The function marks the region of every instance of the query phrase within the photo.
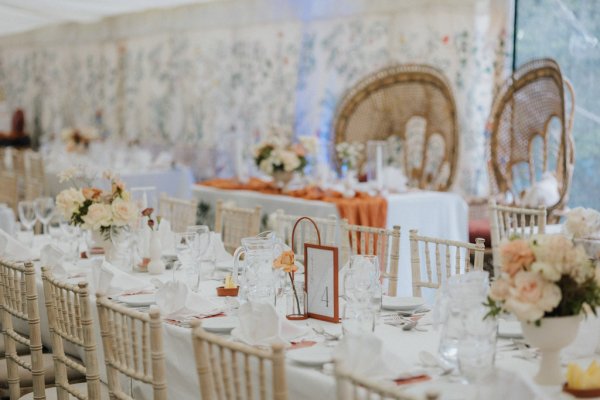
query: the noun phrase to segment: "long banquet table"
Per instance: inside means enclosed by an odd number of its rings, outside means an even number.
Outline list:
[[[561,392],[560,387],[541,387],[534,384],[531,379],[537,367],[537,360],[519,358],[520,353],[516,351],[498,351],[496,358],[497,369],[494,378],[479,384],[466,384],[455,376],[433,376],[430,381],[406,385],[407,393],[422,394],[432,389],[442,394],[441,399],[447,400],[496,399],[500,400],[539,399],[567,399],[572,398]],[[192,346],[190,328],[165,323],[163,327],[164,350],[166,360],[168,399],[196,399],[200,398]],[[381,324],[376,327],[375,335],[381,338],[387,351],[395,354],[410,368],[419,368],[419,352],[424,350],[436,354],[439,340],[439,332],[430,325],[423,325],[424,331],[404,331],[398,327]],[[335,379],[321,368],[311,368],[298,365],[289,360],[286,364],[286,374],[290,400],[313,399],[335,399]],[[51,340],[45,311],[40,268],[40,263],[36,261],[38,294],[39,298],[43,344],[47,347],[51,348]],[[92,310],[96,332],[101,377],[105,382],[104,364],[97,315],[95,307],[95,296],[91,294]],[[151,392],[147,385],[139,386],[135,382],[132,386],[136,399],[152,399]],[[140,273],[132,273],[135,277],[150,281],[153,277],[165,282],[173,279],[173,272],[167,271],[158,277]],[[312,323],[321,324],[331,333],[341,332],[341,325],[312,320],[308,320]],[[205,281],[200,289],[205,293],[210,293],[216,285],[217,281]],[[36,248],[49,241],[47,237],[36,237]],[[82,353],[73,348],[65,347],[65,351],[83,358]],[[587,365],[592,358],[584,358],[576,361],[582,365]],[[499,344],[509,343],[508,339],[499,339]],[[304,339],[317,340],[314,336],[308,335]],[[308,321],[296,321],[297,324],[306,324]],[[74,283],[83,278],[72,279]],[[593,358],[600,359],[597,353]]]
[[[414,191],[400,194],[389,194],[384,197],[388,201],[387,220],[386,227],[391,228],[396,225],[401,226],[400,255],[400,263],[398,285],[398,295],[411,296],[410,253],[408,235],[410,229],[417,229],[421,235],[436,237],[452,240],[468,241],[468,206],[462,197],[454,193],[446,192]],[[275,195],[245,190],[225,190],[196,184],[193,188],[193,195],[198,201],[207,205],[214,211],[217,200],[230,201],[241,207],[254,207],[258,205],[262,206],[263,214],[268,215],[280,209],[284,210],[286,214],[303,216],[320,217],[324,218],[333,215],[340,216],[336,207],[333,203],[314,200],[309,200],[282,195]]]

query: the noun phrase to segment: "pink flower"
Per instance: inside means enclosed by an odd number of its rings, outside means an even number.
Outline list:
[[[493,300],[498,301],[505,301],[509,295],[510,287],[510,283],[505,279],[500,278],[495,280],[491,285],[489,295]]]
[[[556,285],[543,279],[541,275],[535,272],[521,271],[514,276],[514,284],[509,290],[509,295],[505,303],[505,308],[510,312],[516,315],[518,319],[526,321],[535,321],[543,317],[544,313],[552,311],[560,303],[562,296],[560,288]]]
[[[500,248],[500,252],[502,268],[502,271],[508,274],[512,277],[518,272],[527,268],[535,261],[535,256],[527,241],[519,239],[504,243]]]

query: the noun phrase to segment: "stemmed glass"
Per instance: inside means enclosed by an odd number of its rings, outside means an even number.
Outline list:
[[[346,301],[343,318],[343,326],[345,331],[366,330],[372,330],[376,324],[381,310],[382,294],[381,285],[379,281],[379,265],[377,256],[363,255],[356,255],[351,257],[349,268],[344,277],[344,289]]]
[[[48,233],[48,224],[53,214],[55,206],[54,199],[51,197],[41,197],[34,200],[34,210],[38,220],[43,224],[43,233]]]
[[[157,204],[156,187],[152,186],[146,187],[135,187],[130,189],[131,199],[136,203],[140,210],[144,210],[146,208],[153,208],[156,212],[157,208]]]
[[[176,253],[182,269],[183,269],[188,273],[194,274],[195,272],[194,264],[195,260],[193,252],[194,244],[196,237],[196,233],[192,232],[186,232],[182,233],[175,233],[175,247]],[[173,280],[175,280],[175,273],[177,268],[173,267]],[[196,280],[198,279],[196,276]]]
[[[58,215],[53,215],[48,224],[48,228],[50,236],[55,245],[60,246],[60,240],[64,233],[64,231],[61,226],[63,222],[63,218]]]
[[[36,221],[36,216],[35,209],[33,201],[19,201],[18,206],[19,219],[21,224],[27,231],[31,231]]]
[[[194,232],[196,235],[193,248],[195,257],[199,264],[200,271],[198,275],[202,274],[202,265],[206,263],[209,264],[210,268],[205,274],[207,277],[211,276],[214,270],[216,258],[213,250],[212,252],[212,241],[211,243],[212,236],[209,227],[204,225],[196,225],[192,226],[187,226],[187,232]]]

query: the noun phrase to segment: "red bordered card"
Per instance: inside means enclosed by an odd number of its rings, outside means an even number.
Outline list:
[[[304,250],[305,272],[305,287],[307,295],[307,307],[308,317],[331,322],[339,323],[339,303],[338,264],[338,247],[324,246],[313,244],[304,244]]]

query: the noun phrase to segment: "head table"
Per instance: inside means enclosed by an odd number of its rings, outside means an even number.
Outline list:
[[[441,399],[503,399],[566,399],[571,398],[556,387],[541,387],[534,384],[532,378],[537,367],[536,360],[519,358],[519,351],[504,351],[499,349],[496,356],[496,371],[494,377],[479,385],[463,383],[458,376],[435,374],[431,373],[432,379],[426,382],[416,383],[405,386],[408,393],[421,394],[433,389],[442,394]],[[191,330],[187,325],[176,325],[165,321],[163,327],[164,351],[166,356],[168,399],[196,399],[200,396],[192,347]],[[436,354],[440,332],[424,322],[421,330],[404,331],[399,327],[379,323],[375,330],[375,335],[381,339],[387,351],[393,353],[407,365],[419,368],[419,352],[424,350]],[[335,399],[335,381],[329,370],[305,367],[288,360],[286,367],[287,381],[290,399]],[[43,291],[40,270],[40,262],[36,260],[37,280],[43,343],[46,347],[51,348],[51,340],[44,305]],[[149,275],[145,273],[128,272],[134,277],[152,282],[154,278],[164,282],[174,279],[186,280],[182,272],[167,271],[161,275]],[[99,329],[95,307],[95,296],[90,296],[97,343],[99,347],[99,364],[101,368],[101,378],[105,380],[104,366]],[[341,325],[309,319],[305,321],[294,321],[295,325],[319,324],[331,333],[341,333]],[[214,296],[215,288],[220,282],[213,280],[208,280],[201,283],[200,292],[207,296]],[[150,387],[138,386],[134,383],[132,387],[137,399],[151,399]],[[49,237],[35,236],[34,250],[39,250],[43,244],[49,242]],[[311,329],[307,329],[308,334],[301,339],[324,342]],[[84,356],[78,350],[67,346],[64,351],[80,357]],[[84,266],[92,268],[92,264],[100,265],[102,259],[85,261]],[[69,278],[69,282],[76,283],[84,278]],[[499,339],[498,345],[501,346],[509,340]],[[578,360],[585,366],[591,359]],[[288,352],[296,351],[290,348]]]
[[[426,191],[413,191],[399,194],[388,194],[383,196],[387,202],[387,215],[386,228],[390,229],[396,225],[401,227],[400,254],[400,264],[398,282],[398,294],[402,296],[410,296],[412,292],[410,268],[410,252],[408,236],[410,229],[417,229],[421,235],[436,237],[442,237],[449,240],[468,241],[468,206],[462,197],[455,193]],[[233,202],[239,207],[252,208],[261,204],[263,215],[269,215],[280,209],[290,215],[326,218],[332,215],[340,217],[335,203],[316,200],[311,200],[283,195],[266,194],[257,191],[243,190],[225,190],[203,185],[194,185],[193,194],[199,203],[204,203],[214,212],[218,200]],[[214,220],[214,216],[209,214],[205,222]]]

